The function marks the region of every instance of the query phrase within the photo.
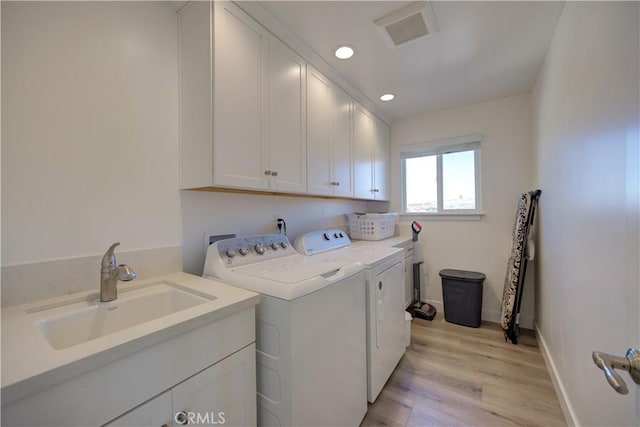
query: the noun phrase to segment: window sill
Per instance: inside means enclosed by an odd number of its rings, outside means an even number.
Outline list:
[[[450,213],[400,213],[401,220],[436,220],[459,221],[479,221],[485,216],[484,212],[463,213],[462,212]]]

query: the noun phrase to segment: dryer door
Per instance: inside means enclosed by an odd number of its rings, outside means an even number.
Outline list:
[[[375,348],[370,347],[371,357],[370,385],[368,398],[370,402],[374,401],[405,351],[404,310],[404,271],[402,262],[398,262],[386,270],[376,276],[373,284],[375,288],[375,320],[371,318],[373,327],[375,327]]]
[[[402,263],[397,263],[379,274],[375,278],[376,312],[376,348],[383,348],[385,343],[392,344],[395,339],[394,335],[404,322],[404,272]]]

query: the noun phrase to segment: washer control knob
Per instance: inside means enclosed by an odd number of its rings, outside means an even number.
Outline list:
[[[257,243],[254,248],[256,253],[259,255],[263,255],[264,254],[266,250],[263,244],[261,243]]]
[[[236,253],[233,249],[227,249],[225,253],[228,258],[232,258],[235,257]]]
[[[274,250],[278,250],[279,246],[278,244],[274,242],[274,243],[271,244],[272,249]]]
[[[248,249],[245,247],[240,247],[238,251],[241,256],[246,256],[248,253]]]
[[[343,238],[344,236],[344,235],[341,231],[339,234],[340,238]]]
[[[323,233],[323,236],[324,240],[329,241],[331,238],[329,234],[327,233]]]
[[[339,238],[340,237],[338,233],[334,233],[334,237],[337,238]]]
[[[286,249],[288,246],[287,242],[284,241],[280,243],[280,246],[284,249]]]

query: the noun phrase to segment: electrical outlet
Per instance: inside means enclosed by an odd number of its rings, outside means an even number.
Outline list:
[[[285,234],[286,236],[286,223],[284,217],[281,215],[274,215],[274,217],[276,232],[280,234]]]

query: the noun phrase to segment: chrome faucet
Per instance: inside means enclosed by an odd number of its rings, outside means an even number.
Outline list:
[[[114,252],[115,249],[121,242],[116,242],[109,247],[102,259],[101,268],[101,277],[100,300],[102,302],[112,301],[117,299],[117,280],[128,281],[135,279],[136,275],[132,268],[126,265],[116,265],[116,260]]]

